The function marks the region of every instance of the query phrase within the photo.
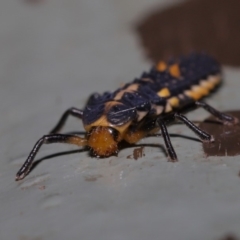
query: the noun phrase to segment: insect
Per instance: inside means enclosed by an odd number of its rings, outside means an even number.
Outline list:
[[[221,83],[221,68],[217,61],[207,54],[199,53],[195,53],[167,62],[160,61],[152,68],[148,72],[144,72],[141,77],[136,79],[113,92],[106,92],[101,95],[97,93],[91,95],[84,109],[70,108],[63,114],[58,123],[49,135],[45,135],[37,141],[25,162],[16,175],[16,180],[23,179],[29,172],[35,157],[40,148],[43,144],[58,143],[66,143],[89,148],[92,155],[98,157],[107,157],[117,153],[120,141],[125,141],[132,144],[149,135],[156,133],[161,129],[161,134],[164,140],[169,160],[173,162],[178,160],[170,139],[166,126],[167,123],[176,119],[181,121],[195,133],[202,141],[213,142],[214,138],[209,134],[202,130],[180,113],[184,110],[196,106],[202,107],[213,115],[224,124],[234,124],[238,122],[236,118],[218,111],[206,103],[198,101],[209,94]],[[86,133],[84,138],[77,135],[63,134],[57,133],[61,130],[69,115],[71,115],[82,120]]]

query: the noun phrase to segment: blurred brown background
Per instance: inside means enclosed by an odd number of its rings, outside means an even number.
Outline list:
[[[191,0],[175,5],[164,10],[155,8],[154,12],[149,12],[147,16],[138,23],[136,29],[141,38],[141,42],[146,50],[147,57],[154,61],[171,56],[175,56],[193,51],[205,51],[213,55],[222,63],[227,65],[236,66],[240,66],[240,0]]]

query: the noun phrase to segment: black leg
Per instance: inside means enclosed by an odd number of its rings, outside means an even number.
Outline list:
[[[16,177],[16,181],[24,178],[28,173],[32,165],[34,159],[41,146],[44,144],[57,143],[65,143],[74,144],[80,146],[85,146],[86,144],[86,139],[74,135],[58,134],[52,134],[50,135],[46,135],[39,139],[33,148],[29,155],[27,159],[18,172],[17,171]]]
[[[75,116],[76,117],[82,119],[83,113],[83,111],[79,109],[73,107],[69,109],[63,114],[58,123],[53,129],[54,130],[50,131],[51,135],[52,133],[56,133],[59,132],[65,123],[69,115]]]
[[[238,119],[230,115],[225,114],[220,112],[209,105],[207,103],[203,102],[195,101],[197,102],[195,102],[197,106],[199,106],[203,108],[214,116],[220,121],[224,124],[229,125],[236,124],[240,121]]]
[[[171,143],[170,137],[165,124],[163,120],[157,119],[159,120],[157,120],[161,130],[161,133],[163,137],[165,144],[165,145],[167,149],[169,160],[169,161],[174,162],[178,161],[177,156],[173,147]]]
[[[213,142],[214,140],[213,136],[212,136],[199,128],[195,125],[183,115],[178,113],[176,113],[175,112],[174,117],[178,119],[184,123],[198,136],[199,136],[199,137],[202,141],[209,142]]]

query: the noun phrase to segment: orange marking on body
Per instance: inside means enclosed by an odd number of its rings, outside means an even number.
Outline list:
[[[176,78],[179,78],[181,75],[180,69],[178,64],[174,64],[170,66],[169,67],[169,72],[171,75],[172,76]]]
[[[121,105],[121,103],[114,101],[110,101],[105,103],[105,107],[103,115],[98,119],[94,122],[88,125],[84,125],[85,130],[88,132],[90,131],[92,127],[102,126],[103,127],[113,127],[120,132],[120,135],[122,135],[127,129],[132,122],[132,120],[131,120],[123,125],[119,126],[116,126],[110,123],[107,119],[106,114],[112,106],[117,105]]]
[[[222,78],[218,75],[214,76],[209,76],[207,80],[212,83],[216,85],[220,83],[221,79]]]
[[[179,99],[176,97],[171,97],[168,101],[172,107],[178,107],[179,105]]]
[[[163,61],[161,61],[157,64],[156,69],[161,72],[162,72],[166,70],[167,68],[167,64]]]
[[[133,92],[138,90],[139,84],[134,84],[136,83],[129,85],[126,89],[122,89],[122,90],[118,92],[114,98],[115,101],[121,100],[121,99],[124,94],[124,93],[129,92]]]
[[[202,98],[204,96],[199,92],[197,92],[190,90],[186,91],[185,90],[184,94],[189,97],[195,100],[198,100]]]
[[[207,96],[208,95],[210,90],[209,89],[202,86],[193,86],[192,89],[194,92],[200,92],[198,93],[203,95],[201,96]]]
[[[87,132],[91,130],[92,127],[99,126],[109,127],[111,126],[109,122],[108,122],[106,117],[104,114],[103,116],[99,118],[99,119],[92,123],[88,125],[84,125],[84,127]]]
[[[221,79],[220,75],[215,75],[217,76],[210,76],[205,80],[200,81],[200,86],[201,86],[208,89],[209,90],[211,90],[215,88],[217,84],[218,85],[221,81]]]
[[[158,96],[163,97],[169,97],[170,96],[170,92],[168,88],[165,88],[161,89],[158,93],[157,92]]]
[[[137,142],[143,138],[147,135],[147,133],[141,130],[134,132],[127,132],[124,137],[124,140],[129,143],[132,144],[136,143]]]
[[[201,86],[208,89],[208,90],[212,90],[215,86],[215,84],[212,84],[214,83],[207,81],[209,80],[205,80],[200,82],[200,86]]]
[[[108,121],[105,115],[104,115],[101,117],[96,121],[88,125],[84,125],[85,130],[88,132],[90,131],[92,127],[102,126],[105,127],[113,127],[121,133],[119,134],[124,134],[124,133],[132,122],[133,121],[130,121],[126,123],[125,124],[120,126],[116,126],[108,122]]]

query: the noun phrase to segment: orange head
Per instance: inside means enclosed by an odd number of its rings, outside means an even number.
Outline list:
[[[119,132],[115,129],[110,127],[96,126],[98,127],[92,127],[90,131],[87,134],[87,144],[90,148],[93,155],[99,157],[107,157],[111,155],[116,154],[118,151],[118,143],[120,140]]]

